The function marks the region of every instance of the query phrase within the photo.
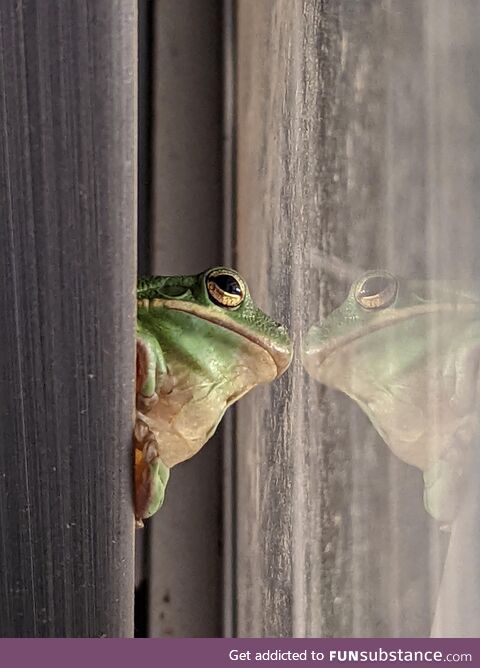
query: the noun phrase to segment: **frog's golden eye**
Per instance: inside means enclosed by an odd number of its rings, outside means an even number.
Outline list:
[[[392,304],[395,299],[397,292],[397,280],[391,274],[385,273],[371,274],[364,277],[358,282],[354,292],[357,303],[365,309],[370,310],[378,310],[386,308]]]
[[[219,306],[234,309],[240,306],[245,299],[246,291],[246,286],[243,280],[236,274],[231,273],[224,269],[217,269],[211,271],[206,277],[206,285],[209,296],[213,303]]]

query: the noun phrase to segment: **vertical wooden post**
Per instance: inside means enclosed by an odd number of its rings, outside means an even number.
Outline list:
[[[222,263],[222,141],[221,4],[216,0],[163,0],[155,4],[154,15],[152,208],[152,239],[151,272],[161,274],[191,274]],[[160,513],[148,521],[150,566],[149,581],[149,628],[151,636],[219,636],[221,632],[221,477],[222,443],[219,430],[202,451],[190,460],[173,468],[167,491],[165,503]]]
[[[2,2],[0,8],[0,277],[0,583],[0,636],[35,637],[76,637],[131,636],[133,631],[133,552],[131,427],[133,406],[136,183],[136,10],[134,1],[44,1]]]

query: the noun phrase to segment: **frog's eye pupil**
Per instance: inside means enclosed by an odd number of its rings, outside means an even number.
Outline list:
[[[364,308],[370,310],[377,310],[386,308],[392,304],[395,299],[397,292],[397,281],[391,274],[381,274],[368,276],[360,281],[355,292],[356,301]]]
[[[224,272],[213,271],[207,276],[206,283],[210,299],[218,306],[230,308],[237,308],[243,301],[245,297],[245,285],[235,275]]]
[[[375,277],[370,277],[365,280],[360,290],[359,289],[359,294],[366,297],[370,297],[379,294],[384,291],[386,287],[388,287],[389,282],[386,277],[381,277],[373,276]]]
[[[234,277],[229,275],[224,274],[215,277],[211,279],[221,290],[229,294],[236,295],[241,295],[242,291],[241,287],[238,282]]]

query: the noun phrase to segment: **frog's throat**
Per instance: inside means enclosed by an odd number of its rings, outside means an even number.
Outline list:
[[[277,369],[277,379],[287,369],[292,359],[293,352],[290,346],[283,346],[268,338],[257,335],[242,324],[222,315],[221,312],[215,313],[201,305],[175,300],[154,299],[149,301],[147,300],[142,300],[142,307],[161,307],[173,310],[184,312],[233,332],[246,339],[265,350],[270,355]]]
[[[304,362],[308,369],[309,364],[318,369],[327,359],[331,355],[350,344],[374,332],[391,326],[414,317],[430,315],[436,313],[451,313],[456,312],[476,314],[480,305],[473,301],[467,303],[457,304],[453,303],[427,304],[419,304],[404,308],[400,311],[392,311],[391,315],[383,311],[381,317],[347,334],[332,338],[327,341],[319,343],[303,353]]]

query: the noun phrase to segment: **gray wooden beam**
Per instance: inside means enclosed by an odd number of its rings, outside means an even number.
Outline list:
[[[221,3],[217,0],[157,0],[154,9],[152,212],[152,234],[151,271],[160,274],[192,274],[222,262],[222,98]],[[222,440],[219,431],[194,458],[177,466],[172,470],[164,505],[159,513],[145,524],[149,534],[149,635],[154,637],[173,636],[221,636],[221,478]]]
[[[134,335],[136,131],[136,3],[106,0],[9,1],[0,3],[0,206],[2,217],[0,231],[0,498],[0,636],[39,637],[131,636],[133,629],[133,583],[132,462],[131,437],[133,403]]]

